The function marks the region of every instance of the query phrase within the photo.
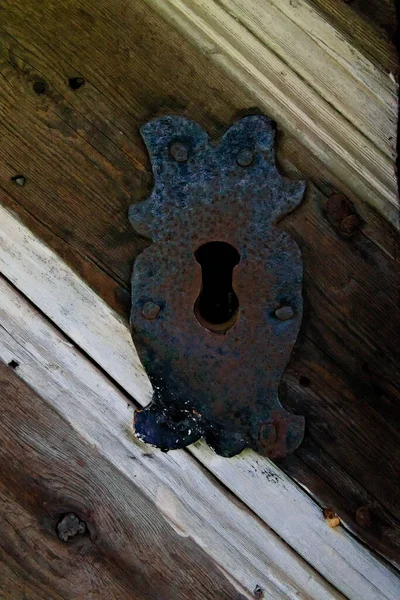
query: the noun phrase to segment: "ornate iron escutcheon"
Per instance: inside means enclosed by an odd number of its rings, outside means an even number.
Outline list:
[[[212,144],[204,131],[198,124],[178,116],[160,117],[144,125],[141,130],[153,166],[154,188],[149,198],[130,207],[130,221],[135,230],[154,241],[137,259],[133,268],[131,324],[134,343],[154,390],[152,405],[135,412],[135,431],[139,438],[164,450],[184,447],[203,437],[222,456],[234,456],[247,446],[274,459],[297,449],[304,435],[304,418],[287,412],[279,402],[278,387],[297,337],[302,317],[302,266],[300,252],[295,242],[276,225],[277,220],[299,205],[304,193],[306,183],[282,178],[275,166],[275,123],[262,115],[245,117],[228,129],[218,144]]]

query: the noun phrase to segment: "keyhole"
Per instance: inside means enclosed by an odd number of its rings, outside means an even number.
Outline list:
[[[239,302],[232,286],[232,278],[233,270],[240,260],[240,255],[234,247],[227,243],[218,241],[204,244],[195,252],[195,258],[202,268],[202,286],[194,307],[195,314],[199,322],[208,329],[217,333],[225,333],[235,322],[239,306]]]

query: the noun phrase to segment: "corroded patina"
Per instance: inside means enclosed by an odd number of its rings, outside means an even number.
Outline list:
[[[143,125],[141,132],[151,158],[154,177],[154,187],[149,199],[131,206],[129,216],[134,230],[154,241],[137,259],[133,269],[131,324],[134,343],[155,391],[151,406],[135,412],[135,430],[138,437],[165,450],[184,447],[203,437],[220,455],[233,456],[248,446],[269,457],[281,457],[297,448],[303,438],[305,418],[287,412],[279,402],[278,387],[297,337],[302,317],[302,266],[300,252],[295,242],[276,225],[277,220],[298,206],[304,194],[305,182],[284,179],[275,167],[275,123],[259,114],[243,118],[228,129],[218,144],[212,144],[204,131],[198,124],[178,116],[161,117]]]

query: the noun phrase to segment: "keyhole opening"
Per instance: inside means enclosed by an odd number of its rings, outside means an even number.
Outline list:
[[[237,250],[228,243],[217,241],[204,244],[195,252],[195,257],[202,269],[202,286],[194,307],[196,317],[200,323],[208,329],[216,333],[224,333],[231,328],[236,320],[239,306],[239,300],[232,287],[233,268],[240,262],[240,256]]]

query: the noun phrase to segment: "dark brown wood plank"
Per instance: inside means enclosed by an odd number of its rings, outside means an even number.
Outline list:
[[[70,425],[20,380],[11,368],[0,364],[0,397],[2,405],[0,463],[1,477],[0,502],[0,596],[14,600],[26,598],[73,599],[156,599],[213,598],[237,600],[242,597],[190,537],[178,535],[144,494],[123,476],[91,445],[71,429]],[[88,524],[89,534],[73,538],[63,543],[55,533],[59,514],[73,511]]]
[[[333,507],[336,513],[367,543],[398,564],[399,560],[399,515],[398,511],[399,451],[397,429],[392,426],[362,398],[368,394],[368,387],[365,382],[363,395],[362,385],[356,386],[354,375],[348,375],[307,339],[301,338],[284,378],[286,388],[285,405],[292,410],[306,416],[306,436],[302,445],[295,454],[284,460],[280,466],[297,481],[308,489],[322,507]],[[370,523],[361,522],[357,516],[357,509],[367,506],[370,518]]]
[[[112,5],[103,0],[92,6],[72,0],[59,7],[48,1],[39,5],[32,1],[9,3],[0,44],[2,83],[1,93],[2,143],[0,150],[1,185],[6,193],[3,198],[37,234],[45,239],[120,313],[127,315],[129,280],[133,260],[147,243],[132,234],[126,216],[129,203],[145,197],[152,187],[148,159],[137,128],[153,116],[176,111],[200,122],[216,138],[238,115],[251,112],[252,101],[141,3],[116,2]],[[280,165],[285,173],[297,173],[311,180],[304,205],[282,223],[302,248],[305,268],[305,316],[300,340],[286,377],[288,388],[287,405],[307,417],[307,437],[303,448],[282,467],[324,502],[347,516],[362,539],[391,559],[398,558],[400,541],[398,515],[394,495],[399,490],[393,477],[400,439],[394,427],[399,414],[399,377],[395,369],[396,338],[398,273],[396,259],[396,232],[376,213],[352,196],[363,225],[353,236],[344,237],[326,217],[326,200],[339,184],[296,140],[281,132],[278,147]],[[355,520],[355,509],[368,503],[375,525],[368,531]],[[69,87],[68,78],[81,75],[86,83],[75,91]],[[26,186],[20,187],[10,180],[17,172],[26,175]],[[37,95],[32,86],[44,80],[45,91]],[[306,377],[312,382],[307,389],[302,383]]]

